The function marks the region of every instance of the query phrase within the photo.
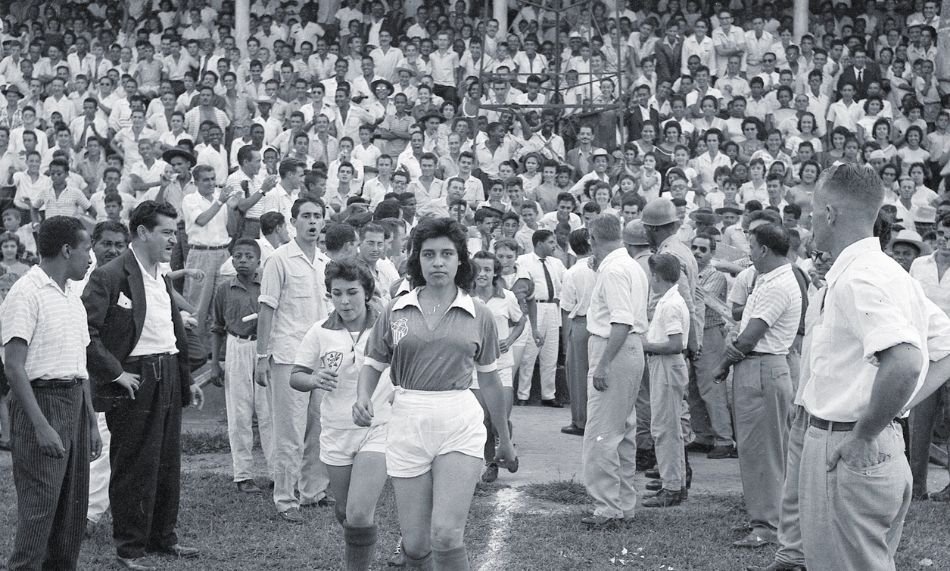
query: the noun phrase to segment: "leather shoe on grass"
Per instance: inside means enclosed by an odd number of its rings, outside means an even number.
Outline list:
[[[264,492],[257,485],[253,480],[245,480],[236,483],[238,491],[242,493],[251,494],[261,494]]]
[[[527,406],[528,404],[528,400],[526,399],[517,399],[515,403],[517,407],[518,406]]]
[[[709,459],[719,459],[738,458],[737,450],[735,446],[730,445],[728,446],[717,446],[708,452],[707,457]]]
[[[299,508],[291,508],[285,511],[279,512],[279,516],[285,521],[290,523],[299,525],[304,523],[304,519],[301,514]]]
[[[644,474],[645,477],[651,479],[660,479],[660,474],[658,468],[654,467],[645,471]]]
[[[496,481],[498,477],[498,464],[492,463],[485,466],[485,470],[483,472],[481,476],[481,481],[485,483],[491,483]]]
[[[570,425],[560,428],[560,432],[565,434],[577,436],[583,436],[585,433],[585,429],[576,426],[572,424]]]
[[[613,529],[622,527],[624,523],[623,518],[611,518],[604,516],[591,515],[582,519],[581,523],[587,526],[589,530],[608,529]]]
[[[643,501],[643,507],[671,507],[679,505],[683,502],[683,495],[680,490],[674,491],[663,488],[657,494]]]
[[[196,548],[183,546],[180,544],[174,544],[174,545],[157,549],[155,552],[163,555],[176,557],[185,559],[196,558],[200,556],[200,550]]]
[[[542,406],[554,408],[563,408],[563,404],[555,399],[551,399],[547,400],[542,400],[541,402]]]
[[[117,557],[116,560],[120,567],[135,571],[152,571],[157,569],[157,567],[150,565],[145,557],[135,558],[127,558]]]
[[[657,492],[662,489],[662,481],[658,479],[654,479],[647,482],[644,488],[648,491]]]

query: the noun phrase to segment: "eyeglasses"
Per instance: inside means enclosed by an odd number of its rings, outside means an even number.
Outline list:
[[[692,245],[691,248],[692,251],[697,251],[704,254],[709,252],[709,248],[704,246]]]
[[[776,59],[770,58],[765,58],[761,61],[763,61],[763,63],[775,63]]]

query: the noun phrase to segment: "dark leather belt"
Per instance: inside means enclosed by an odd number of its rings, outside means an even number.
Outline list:
[[[232,336],[238,339],[248,341],[253,341],[257,339],[256,334],[241,335],[230,331],[228,331],[228,335]]]
[[[754,357],[770,357],[775,356],[777,357],[782,355],[780,355],[762,352],[761,352],[752,351],[747,353],[747,356]]]
[[[229,247],[227,244],[223,245],[216,246],[196,245],[189,244],[189,249],[193,250],[202,251],[215,251],[227,249]]]
[[[559,304],[559,300],[557,299],[551,299],[553,300],[537,301],[537,303],[557,304]]]
[[[145,362],[153,362],[172,357],[177,356],[177,353],[165,352],[167,353],[162,353],[127,357],[125,362],[128,364],[135,364]]]
[[[78,377],[66,379],[40,379],[32,380],[30,384],[33,389],[62,389],[71,388],[81,384],[85,379]]]
[[[829,421],[813,416],[811,416],[809,420],[809,425],[824,430],[830,430],[834,432],[845,432],[853,430],[857,423],[855,422],[835,422]]]

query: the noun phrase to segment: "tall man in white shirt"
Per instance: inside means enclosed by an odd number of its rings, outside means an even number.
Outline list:
[[[229,189],[224,186],[215,197],[215,176],[214,169],[207,165],[198,165],[193,170],[193,176],[197,191],[186,195],[182,200],[182,214],[188,239],[189,249],[184,268],[204,271],[204,278],[199,281],[189,274],[186,278],[183,294],[186,300],[197,309],[200,327],[204,327],[214,289],[217,270],[229,256],[228,249],[230,239],[227,228],[228,209],[234,206],[228,203],[232,201]]]
[[[738,336],[734,341],[727,343],[725,353],[716,375],[720,381],[725,380],[730,367],[735,364],[733,380],[734,388],[733,407],[735,418],[735,431],[745,503],[752,529],[747,536],[734,543],[735,547],[755,548],[776,542],[785,471],[790,415],[794,390],[787,359],[787,355],[799,329],[802,307],[801,291],[788,259],[789,240],[788,231],[778,224],[764,223],[750,229],[750,255],[757,272],[755,287],[744,308]]]
[[[621,239],[621,221],[610,214],[597,217],[590,224],[591,245],[598,268],[587,316],[589,333],[588,414],[583,453],[584,481],[588,492],[594,499],[594,513],[581,521],[592,528],[614,527],[633,517],[637,496],[633,485],[636,468],[636,402],[644,366],[644,355],[640,336],[647,331],[647,313],[648,280],[641,266],[628,255]]]
[[[540,356],[540,377],[542,405],[557,408],[563,406],[555,399],[555,374],[558,352],[560,319],[559,306],[559,297],[563,279],[566,269],[563,263],[553,255],[557,246],[555,234],[548,230],[539,230],[532,235],[532,243],[535,251],[518,257],[517,264],[520,270],[530,276],[534,283],[534,297],[537,303],[537,314],[536,321],[532,323],[532,340],[527,343],[518,374],[517,401],[518,406],[524,406],[529,398],[535,363]]]
[[[814,197],[813,230],[816,250],[828,253],[836,261],[826,276],[827,292],[820,302],[821,312],[805,343],[810,343],[810,357],[802,363],[803,404],[810,418],[802,452],[799,486],[803,543],[807,569],[822,571],[832,569],[895,569],[894,558],[911,498],[911,475],[905,455],[901,429],[893,419],[946,380],[941,374],[935,386],[927,373],[930,366],[940,368],[947,353],[945,345],[936,349],[930,334],[936,324],[945,330],[946,318],[928,310],[929,303],[919,283],[884,253],[872,230],[886,191],[873,167],[846,164],[827,169],[818,182]]]
[[[325,207],[319,199],[307,197],[298,199],[291,208],[291,221],[297,231],[295,239],[277,248],[264,265],[261,283],[260,308],[257,333],[257,361],[255,376],[258,385],[267,386],[272,416],[272,431],[274,442],[271,463],[274,474],[274,503],[281,518],[293,524],[303,524],[304,520],[300,513],[300,506],[330,505],[326,497],[326,489],[329,482],[325,465],[319,460],[320,414],[321,392],[303,393],[290,388],[290,375],[299,342],[314,323],[326,317],[328,313],[324,297],[316,294],[323,283],[325,267],[328,260],[316,246],[324,224]]]

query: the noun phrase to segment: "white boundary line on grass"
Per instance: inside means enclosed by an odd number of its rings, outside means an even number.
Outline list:
[[[517,487],[501,488],[495,495],[495,507],[491,522],[491,533],[488,539],[487,550],[480,558],[483,562],[477,567],[478,571],[488,571],[503,570],[508,568],[507,561],[508,557],[507,540],[511,525],[512,515],[523,507],[522,493]]]

